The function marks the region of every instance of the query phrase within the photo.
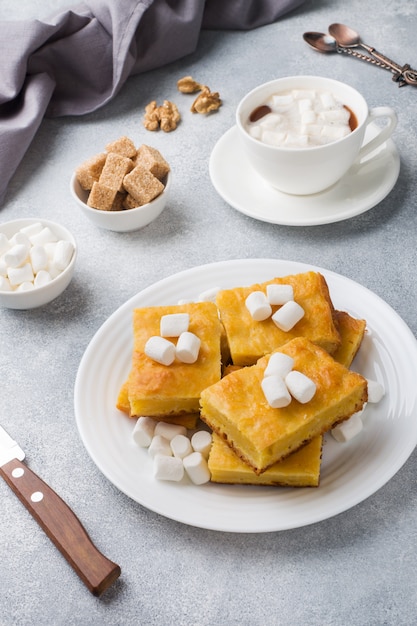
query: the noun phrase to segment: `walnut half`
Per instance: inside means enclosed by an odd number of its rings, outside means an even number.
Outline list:
[[[202,85],[196,81],[190,76],[185,76],[177,81],[177,87],[180,92],[185,93],[194,93],[202,89]]]
[[[201,92],[197,97],[193,103],[190,110],[194,113],[206,114],[214,111],[218,110],[222,103],[218,92],[211,92],[207,86],[203,86]]]

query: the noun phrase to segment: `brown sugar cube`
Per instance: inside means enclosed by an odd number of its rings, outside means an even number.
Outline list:
[[[141,206],[151,201],[163,192],[164,186],[150,171],[141,165],[137,165],[130,173],[126,175],[123,182],[125,190],[137,201],[137,206]]]
[[[81,164],[76,170],[76,177],[81,187],[85,190],[90,190],[92,187],[94,182],[98,182],[107,157],[106,153],[100,153],[90,158]]]
[[[106,151],[109,153],[116,153],[120,155],[125,157],[132,158],[136,156],[136,148],[134,144],[131,139],[126,136],[123,136],[118,139],[106,145]]]
[[[126,209],[130,209],[135,208],[139,206],[138,202],[134,197],[129,194],[126,194],[123,201],[123,208]]]
[[[128,158],[115,153],[108,153],[107,158],[99,179],[100,184],[102,184],[118,191],[123,191],[123,180],[125,176],[133,167],[132,161]]]
[[[109,211],[111,210],[117,194],[117,190],[108,187],[100,183],[94,182],[93,186],[90,193],[87,201],[87,205],[93,208],[105,211]]]
[[[127,195],[126,193],[122,192],[117,192],[117,193],[111,208],[111,211],[120,211],[124,210],[125,206],[124,205],[124,201]]]
[[[170,167],[168,163],[157,149],[143,144],[138,149],[136,159],[136,165],[140,164],[147,168],[157,179],[162,180],[167,175],[170,170]]]

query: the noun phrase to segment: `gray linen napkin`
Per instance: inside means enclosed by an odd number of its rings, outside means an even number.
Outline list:
[[[82,115],[98,108],[115,96],[130,75],[160,67],[193,52],[197,46],[201,29],[251,29],[277,20],[284,14],[303,4],[303,0],[160,0],[86,0],[78,5],[47,19],[37,20],[0,22],[0,52],[2,60],[0,67],[0,203],[2,203],[10,180],[29,146],[44,116]]]

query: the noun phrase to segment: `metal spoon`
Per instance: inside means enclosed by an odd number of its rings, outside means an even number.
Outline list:
[[[411,68],[408,64],[402,66],[396,63],[384,55],[380,53],[373,47],[362,42],[358,33],[349,27],[339,23],[334,23],[329,26],[329,33],[336,39],[338,46],[344,49],[361,48],[370,54],[374,58],[389,68],[394,73],[393,80],[399,82],[400,86],[406,84],[417,85],[417,72]]]
[[[317,32],[306,32],[303,36],[304,40],[313,48],[324,53],[344,53],[387,70],[392,72],[392,68],[373,57],[368,55],[362,54],[350,48],[339,46],[335,38],[328,34]]]
[[[392,71],[391,67],[379,61],[375,58],[367,55],[362,54],[348,47],[345,48],[341,47],[333,36],[323,33],[310,31],[303,34],[304,39],[308,45],[317,50],[324,53],[345,53],[385,69]]]

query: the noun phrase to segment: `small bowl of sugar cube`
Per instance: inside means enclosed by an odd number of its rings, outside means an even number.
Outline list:
[[[5,308],[25,310],[40,307],[50,302],[60,295],[70,283],[73,275],[77,253],[77,248],[75,240],[71,233],[64,227],[51,221],[37,218],[27,218],[14,220],[0,225],[0,306]]]
[[[106,145],[103,152],[97,153],[79,165],[71,178],[70,187],[71,195],[86,217],[97,227],[117,232],[128,232],[138,230],[146,226],[158,217],[165,208],[171,185],[171,168],[157,148],[143,144],[137,148],[130,138],[122,136]]]

